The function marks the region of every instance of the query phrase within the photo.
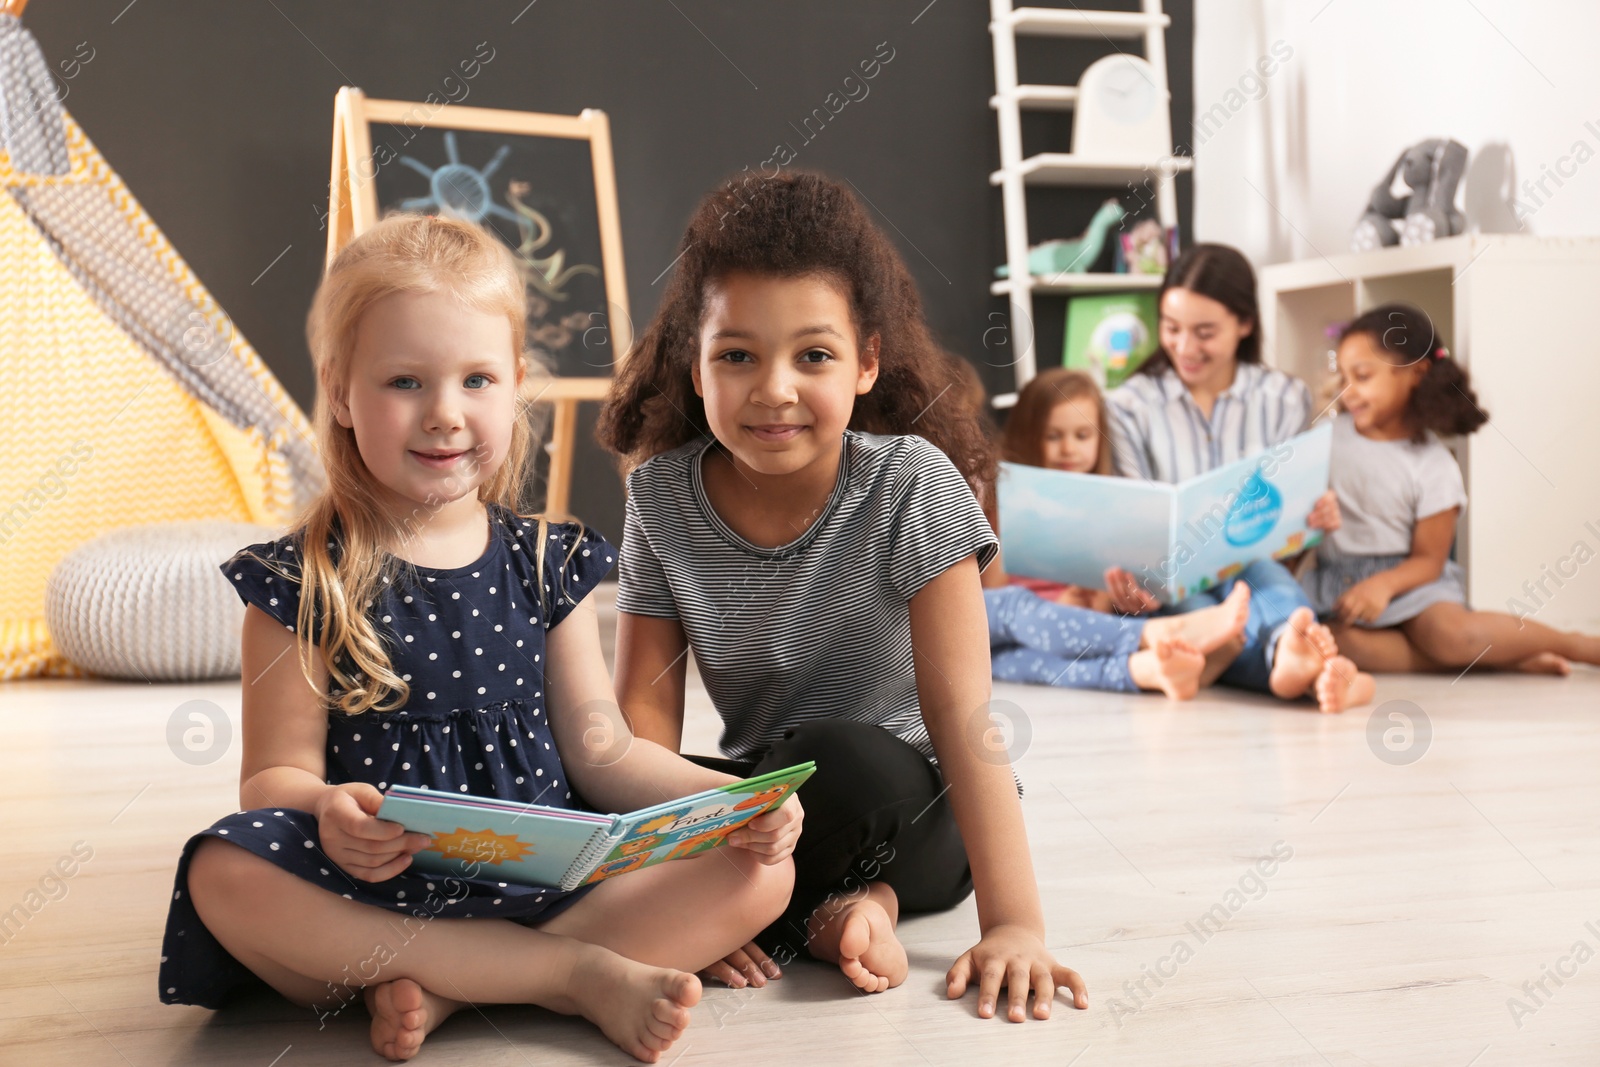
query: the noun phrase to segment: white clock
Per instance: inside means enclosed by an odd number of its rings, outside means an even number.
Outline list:
[[[1162,81],[1149,63],[1139,56],[1116,54],[1099,59],[1086,70],[1080,81],[1074,119],[1073,154],[1088,159],[1114,160],[1120,162],[1155,162],[1171,152],[1171,137],[1166,95],[1159,87]]]

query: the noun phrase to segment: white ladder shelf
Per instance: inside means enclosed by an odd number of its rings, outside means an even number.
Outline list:
[[[1077,86],[1018,84],[1016,44],[1017,35],[1142,40],[1144,55],[1159,79],[1157,87],[1163,106],[1169,106],[1164,33],[1170,21],[1159,0],[1142,0],[1142,12],[1013,7],[1010,0],[991,0],[991,32],[995,57],[996,92],[990,101],[998,116],[1001,167],[991,175],[991,183],[1001,187],[1008,277],[991,283],[991,293],[1010,297],[1016,389],[1025,385],[1037,373],[1033,342],[1034,294],[1159,288],[1159,275],[1096,273],[1066,273],[1049,277],[1029,274],[1026,186],[1041,185],[1119,188],[1153,179],[1158,220],[1166,230],[1178,224],[1174,175],[1192,168],[1192,158],[1168,155],[1158,160],[1088,160],[1066,153],[1022,154],[1020,110],[1071,110],[1078,104]],[[1015,393],[994,398],[997,408],[1014,404]],[[1016,327],[1020,317],[1028,324],[1024,332]]]

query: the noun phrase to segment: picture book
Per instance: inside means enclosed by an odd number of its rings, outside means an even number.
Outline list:
[[[412,867],[418,871],[498,880],[568,890],[668,860],[691,856],[721,845],[733,831],[778,806],[816,770],[809,762],[620,815],[606,815],[398,785],[388,787],[377,817],[430,836],[433,844],[413,855]]]
[[[1288,557],[1320,542],[1321,532],[1307,528],[1305,519],[1327,487],[1332,423],[1326,422],[1281,444],[1175,485],[1127,478],[1079,474],[1004,462],[998,489],[1000,535],[1005,570],[1012,574],[1101,588],[1107,568],[1121,566],[1162,603],[1171,604],[1228,580],[1256,559]]]
[[[1103,390],[1113,388],[1125,381],[1157,347],[1157,320],[1156,295],[1153,291],[1111,295],[1077,295],[1067,301],[1063,366],[1088,372]]]

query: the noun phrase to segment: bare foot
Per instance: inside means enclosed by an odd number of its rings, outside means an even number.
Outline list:
[[[1202,671],[1199,684],[1202,689],[1213,685],[1225,670],[1230,666],[1243,649],[1245,642],[1242,634],[1205,654],[1205,666]]]
[[[1567,659],[1553,652],[1543,652],[1527,658],[1517,663],[1510,669],[1517,672],[1536,674],[1546,674],[1566,677],[1571,674],[1572,667]]]
[[[838,964],[841,971],[858,988],[867,993],[876,993],[900,985],[908,975],[908,958],[904,948],[896,936],[891,918],[877,901],[866,897],[847,906],[839,916],[840,930]]]
[[[698,1003],[703,989],[698,978],[690,973],[644,965],[597,946],[585,945],[573,968],[565,1002],[550,1005],[554,1010],[581,1015],[601,1029],[619,1048],[642,1061],[652,1063],[682,1035],[690,1021],[689,1009]]]
[[[1214,606],[1182,614],[1149,619],[1145,625],[1143,647],[1153,648],[1158,641],[1169,638],[1185,641],[1202,653],[1208,653],[1242,635],[1248,618],[1250,587],[1243,582],[1238,582],[1222,602]]]
[[[1324,713],[1337,713],[1351,707],[1369,703],[1373,698],[1375,691],[1375,681],[1371,675],[1360,671],[1348,657],[1336,655],[1328,659],[1314,683],[1314,694],[1320,711]]]
[[[1600,666],[1600,636],[1573,632],[1565,635],[1568,639],[1569,646],[1564,654],[1572,660],[1591,665]]]
[[[464,1006],[462,1002],[439,996],[430,992],[411,979],[402,978],[365,988],[364,996],[372,1021],[370,1033],[373,1050],[393,1061],[409,1060],[417,1054],[425,1037],[454,1012]]]
[[[830,897],[806,923],[811,935],[807,949],[813,957],[826,962],[835,962],[856,987],[867,993],[876,993],[901,984],[909,972],[908,958],[894,931],[898,913],[898,899],[892,887],[882,882],[868,883],[866,893],[848,900],[836,911],[827,910],[840,898]]]
[[[1175,638],[1158,640],[1153,648],[1136,652],[1129,660],[1130,675],[1141,689],[1162,691],[1169,699],[1181,701],[1191,699],[1198,691],[1202,672],[1206,664],[1205,655],[1188,642]]]
[[[1300,607],[1293,612],[1277,643],[1269,683],[1272,694],[1284,699],[1294,699],[1306,694],[1322,672],[1329,659],[1338,654],[1337,644],[1330,629],[1316,622],[1314,614],[1309,607]]]

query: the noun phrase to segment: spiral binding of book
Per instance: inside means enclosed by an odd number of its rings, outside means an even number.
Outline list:
[[[603,827],[596,830],[595,835],[576,858],[559,885],[560,890],[567,891],[575,889],[584,881],[624,835],[610,831]]]

